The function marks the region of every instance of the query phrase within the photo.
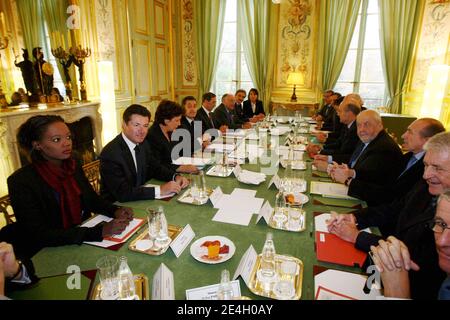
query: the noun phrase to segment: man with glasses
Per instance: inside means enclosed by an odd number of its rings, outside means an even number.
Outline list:
[[[420,267],[411,257],[407,246],[401,241],[394,237],[390,237],[385,241],[380,239],[379,246],[371,246],[372,258],[380,273],[384,288],[384,297],[407,298],[411,298],[411,286],[408,275],[410,270],[419,271]],[[439,197],[437,206],[436,215],[429,225],[434,234],[436,250],[438,254],[439,266],[447,275],[446,279],[442,284],[437,295],[438,300],[450,300],[450,202],[450,190],[448,190]]]
[[[366,208],[352,214],[343,214],[339,215],[334,213],[328,223],[328,228],[330,232],[349,242],[353,243],[357,249],[368,252],[371,246],[376,246],[380,240],[388,236],[392,235],[404,242],[409,249],[413,260],[420,266],[420,271],[413,270],[408,274],[411,285],[411,297],[415,299],[430,299],[433,293],[437,292],[446,275],[438,268],[438,255],[435,249],[434,234],[426,225],[435,215],[437,197],[450,187],[450,133],[440,133],[431,138],[424,146],[426,153],[423,161],[425,168],[423,178],[403,197],[395,199],[392,203]],[[368,227],[378,227],[384,237],[361,231]]]

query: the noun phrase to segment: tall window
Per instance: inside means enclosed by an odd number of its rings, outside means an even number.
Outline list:
[[[226,0],[226,11],[223,36],[216,75],[211,90],[213,92],[218,96],[218,101],[220,101],[221,96],[226,93],[233,93],[238,89],[244,89],[248,92],[253,86],[244,53],[239,32],[237,17],[237,0]]]
[[[363,99],[367,108],[374,108],[382,106],[385,100],[386,90],[381,58],[380,39],[379,12],[378,0],[363,0],[358,20],[347,57],[341,74],[334,90],[344,95],[352,92],[359,93]]]

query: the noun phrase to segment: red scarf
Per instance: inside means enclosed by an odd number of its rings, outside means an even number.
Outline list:
[[[35,163],[33,164],[36,169],[45,182],[50,185],[51,188],[59,194],[60,208],[64,229],[67,229],[75,225],[79,225],[81,222],[81,202],[80,198],[81,192],[79,187],[74,177],[76,165],[75,160],[70,159],[64,160],[61,167],[54,165],[47,161]]]

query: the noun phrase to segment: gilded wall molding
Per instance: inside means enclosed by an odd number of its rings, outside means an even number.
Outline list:
[[[192,0],[182,0],[181,7],[181,39],[182,61],[182,80],[183,78],[182,85],[183,88],[191,88],[197,86],[197,69],[195,52],[194,31],[194,25],[193,21],[194,17],[194,9]]]

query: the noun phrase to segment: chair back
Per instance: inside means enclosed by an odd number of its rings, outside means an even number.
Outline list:
[[[84,165],[82,167],[86,177],[97,194],[100,194],[100,160],[96,160],[94,161]]]
[[[0,198],[0,212],[3,213],[5,220],[7,224],[11,224],[15,222],[16,221],[12,206],[10,200],[9,195],[7,195]]]

